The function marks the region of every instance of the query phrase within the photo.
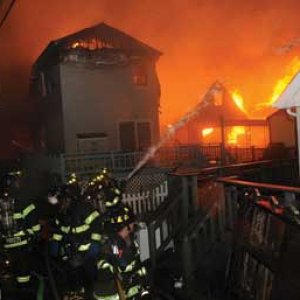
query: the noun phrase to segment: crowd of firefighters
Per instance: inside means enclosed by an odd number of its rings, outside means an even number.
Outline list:
[[[135,239],[136,225],[136,219],[131,209],[122,202],[122,193],[117,183],[105,168],[87,181],[79,181],[73,173],[64,184],[52,187],[45,198],[44,210],[47,210],[47,219],[43,218],[39,206],[40,202],[25,196],[24,189],[31,189],[24,185],[22,172],[11,172],[1,177],[0,204],[0,231],[1,235],[0,248],[1,265],[0,278],[0,299],[31,299],[89,299],[107,300],[140,299],[153,299],[150,291],[147,272],[139,257],[139,248]]]

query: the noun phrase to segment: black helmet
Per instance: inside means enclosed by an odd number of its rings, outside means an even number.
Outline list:
[[[0,182],[2,194],[3,193],[9,193],[15,191],[18,187],[19,181],[21,177],[22,173],[19,171],[15,171],[17,172],[11,172],[5,175],[1,178],[1,184]]]
[[[133,212],[130,208],[123,204],[119,204],[118,206],[111,210],[108,214],[108,221],[110,229],[115,232],[119,232],[121,230],[125,227],[130,225],[131,224],[136,222],[136,220],[135,216]]]
[[[121,190],[116,187],[109,187],[105,189],[104,190],[104,196],[103,198],[105,206],[108,209],[117,205],[120,203],[121,203],[121,199],[122,195]]]
[[[111,172],[105,167],[97,174],[92,178],[91,182],[99,185],[103,187],[101,188],[112,187],[116,186],[116,181],[112,176]]]
[[[75,173],[72,173],[67,180],[67,183],[63,185],[61,189],[61,193],[62,197],[67,197],[73,199],[77,199],[79,198],[81,193],[81,189],[79,184],[78,179]]]

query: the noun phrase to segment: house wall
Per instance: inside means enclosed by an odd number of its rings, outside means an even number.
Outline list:
[[[100,133],[108,136],[103,142],[103,151],[109,151],[120,150],[119,131],[119,122],[126,121],[142,122],[147,121],[151,122],[151,128],[152,142],[155,143],[159,138],[159,118],[158,114],[160,93],[160,85],[156,74],[154,61],[149,61],[146,66],[147,72],[147,86],[136,86],[133,82],[132,69],[132,65],[122,66],[93,66],[82,63],[74,63],[66,62],[60,64],[60,72],[64,123],[65,152],[70,153],[77,152],[78,148],[77,135],[87,133]]]
[[[45,147],[49,153],[60,153],[64,152],[64,130],[63,125],[62,102],[61,93],[60,70],[58,65],[53,65],[45,70],[41,70],[37,75],[38,79],[35,84],[34,89],[35,92],[38,96],[38,105],[41,109],[38,117],[39,121],[39,127],[35,134],[35,144],[38,149]]]
[[[274,114],[268,118],[268,122],[270,130],[269,129],[270,135],[270,143],[282,143],[287,147],[293,147],[296,145],[295,124],[295,119],[287,114],[285,111],[281,110]]]

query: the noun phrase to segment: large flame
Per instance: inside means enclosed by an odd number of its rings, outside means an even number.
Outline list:
[[[237,89],[236,89],[231,92],[231,94],[232,98],[239,109],[245,113],[246,113],[246,110],[244,104],[244,100],[243,98]]]
[[[228,131],[227,139],[227,143],[231,145],[238,145],[238,142],[241,135],[245,135],[246,131],[246,128],[243,126],[233,126],[232,128],[231,126],[229,133]]]
[[[204,137],[204,138],[209,135],[213,133],[214,129],[212,128],[206,128],[202,130],[202,137]]]
[[[257,104],[256,108],[259,109],[270,106],[274,103],[286,88],[295,75],[299,72],[300,68],[300,61],[299,57],[294,57],[290,63],[286,68],[286,74],[282,78],[277,81],[273,89],[272,95],[269,100],[269,101]]]

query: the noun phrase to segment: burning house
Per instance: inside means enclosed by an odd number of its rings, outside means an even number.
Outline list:
[[[79,153],[118,151],[129,151],[144,150],[159,139],[159,123],[160,85],[156,71],[156,63],[161,53],[153,48],[102,22],[101,24],[88,28],[51,42],[36,61],[32,70],[31,90],[38,104],[40,112],[39,130],[36,135],[36,143],[39,147],[44,146],[49,153]]]
[[[249,119],[243,105],[243,103],[237,92],[229,93],[223,85],[218,82],[214,84],[222,87],[218,92],[213,94],[209,100],[207,105],[199,112],[195,118],[189,122],[177,132],[173,142],[178,145],[183,144],[211,145],[223,143],[226,147],[248,147],[252,146],[261,147],[265,147],[268,143],[268,129],[266,121],[262,119]]]

